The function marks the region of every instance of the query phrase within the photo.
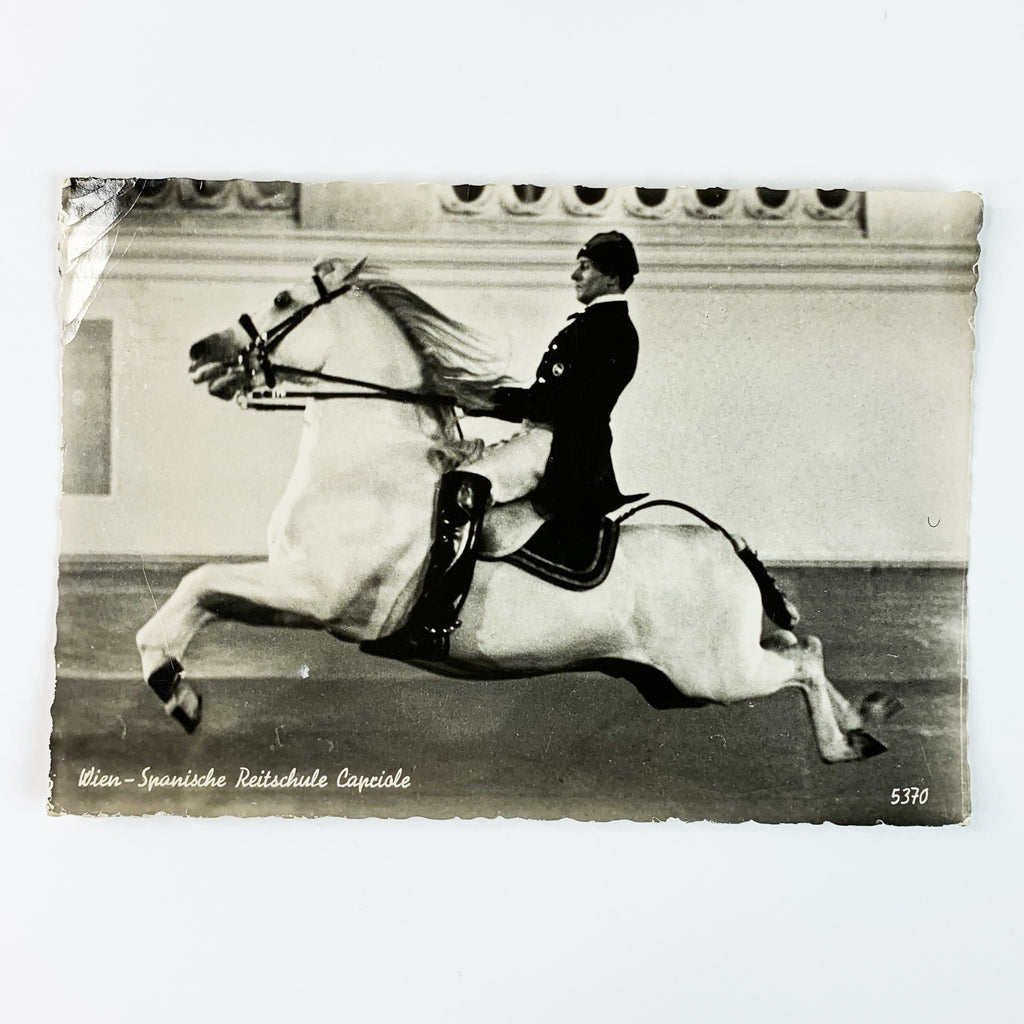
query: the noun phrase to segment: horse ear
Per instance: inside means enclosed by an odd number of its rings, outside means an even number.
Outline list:
[[[359,274],[363,269],[369,257],[364,257],[359,261],[347,272],[342,281],[342,285],[351,283]]]
[[[317,262],[313,268],[314,274],[324,277],[334,272],[338,262],[336,258],[327,258]]]
[[[324,278],[336,273],[340,261],[336,258],[328,258],[319,261],[313,268],[314,275]],[[367,263],[368,257],[364,257],[344,274],[337,286],[339,288],[351,285],[362,271]]]

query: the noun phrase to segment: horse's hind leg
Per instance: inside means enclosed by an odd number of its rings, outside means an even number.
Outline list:
[[[182,678],[182,661],[189,644],[200,629],[218,617],[260,625],[317,626],[321,624],[316,597],[305,578],[280,567],[271,568],[267,561],[240,565],[212,564],[203,566],[186,575],[172,596],[137,633],[136,640],[145,679],[164,703],[165,710],[190,733],[198,726],[201,716],[201,697],[193,687]]]
[[[866,721],[875,722],[885,721],[901,710],[903,705],[899,700],[881,692],[874,692],[863,699],[856,708],[847,699],[822,672],[822,679],[832,705],[833,712],[843,733],[860,729]],[[792,632],[779,629],[772,624],[768,624],[768,628],[762,638],[761,645],[763,649],[781,651],[794,647],[798,644],[797,638]],[[808,639],[812,645],[818,641],[813,637]]]
[[[882,753],[886,748],[862,729],[862,717],[839,692],[825,676],[821,643],[815,636],[795,645],[764,649],[762,662],[751,684],[751,696],[765,696],[787,686],[798,686],[805,696],[819,753],[823,760],[830,763],[863,759]]]
[[[806,697],[820,754],[825,761],[832,762],[865,759],[885,752],[886,747],[862,729],[863,719],[826,677],[820,640],[813,636],[807,638],[802,647],[804,654],[802,666],[803,679],[798,682]]]
[[[884,722],[902,709],[903,705],[899,700],[884,693],[876,691],[866,697],[855,707],[849,701],[824,674],[823,668],[821,678],[832,705],[833,711],[840,728],[846,733],[861,730],[866,722]],[[810,637],[809,642],[817,644],[817,638]]]

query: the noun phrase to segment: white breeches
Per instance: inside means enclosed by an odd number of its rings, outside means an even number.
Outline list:
[[[552,442],[552,431],[549,427],[527,423],[508,440],[489,446],[475,459],[469,459],[458,467],[482,475],[490,480],[492,487],[492,499],[497,504],[503,504],[525,496],[536,488],[544,474]]]

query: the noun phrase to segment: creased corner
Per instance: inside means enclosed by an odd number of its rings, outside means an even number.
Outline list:
[[[135,205],[141,193],[143,178],[122,178],[73,177],[66,180],[63,189],[60,216],[59,270],[62,281],[60,300],[63,344],[68,345],[75,337],[101,281],[117,241],[117,227]]]

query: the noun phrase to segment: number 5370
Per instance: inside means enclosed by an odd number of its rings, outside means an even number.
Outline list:
[[[922,805],[927,802],[929,794],[929,788],[909,787],[904,788],[893,788],[891,792],[891,797],[890,801],[891,805],[904,805],[913,804]]]

